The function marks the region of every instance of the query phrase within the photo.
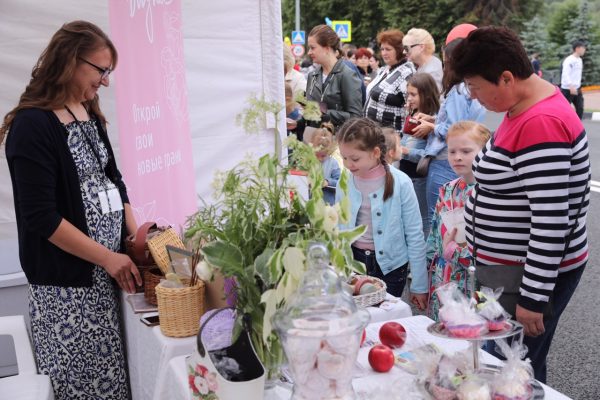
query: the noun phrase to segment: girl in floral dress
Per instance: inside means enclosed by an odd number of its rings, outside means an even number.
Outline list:
[[[464,206],[475,184],[471,165],[476,156],[491,136],[489,130],[481,124],[471,121],[461,121],[451,126],[447,134],[448,158],[451,166],[459,178],[445,184],[440,189],[440,193],[432,220],[431,231],[427,241],[427,258],[430,263],[430,284],[428,312],[428,316],[437,321],[440,303],[435,289],[449,282],[456,282],[461,290],[467,292],[467,269],[471,261],[471,257],[464,234]]]

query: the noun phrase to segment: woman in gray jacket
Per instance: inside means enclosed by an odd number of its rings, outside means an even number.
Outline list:
[[[308,76],[306,95],[307,100],[319,102],[323,114],[322,121],[331,121],[335,127],[339,127],[348,119],[361,116],[362,110],[361,78],[355,72],[345,65],[341,58],[340,39],[332,29],[326,25],[318,25],[311,30],[308,37],[308,54],[314,62],[320,65]]]

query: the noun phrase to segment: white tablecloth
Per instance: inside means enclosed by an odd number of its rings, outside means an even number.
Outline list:
[[[173,338],[165,337],[161,332],[159,326],[147,327],[139,321],[141,317],[150,314],[135,314],[126,298],[127,294],[122,294],[122,300],[123,316],[131,387],[133,400],[147,400],[152,399],[157,400],[168,399],[168,388],[161,392],[164,388],[164,381],[163,376],[167,373],[169,360],[177,356],[190,354],[194,351],[196,343],[196,337],[182,338]],[[411,316],[412,312],[409,305],[388,293],[386,299],[379,307],[368,307],[372,323]]]
[[[353,385],[359,399],[376,399],[389,397],[385,392],[391,388],[398,389],[406,389],[404,385],[411,376],[399,367],[395,367],[388,373],[376,373],[370,368],[367,359],[370,346],[364,346],[359,352]],[[446,352],[450,353],[468,348],[469,343],[465,341],[440,338],[427,333],[427,328],[433,321],[423,315],[396,320],[407,329],[408,335],[407,340],[400,352],[409,351],[428,343],[434,343]],[[161,378],[157,386],[162,399],[179,400],[189,400],[188,381],[185,361],[187,356],[174,357],[169,363],[166,372]],[[274,400],[286,400],[290,398],[291,392],[283,387],[278,386],[273,390],[265,393],[265,399]],[[544,400],[566,400],[568,397],[547,386],[542,384],[545,394]],[[480,351],[480,358],[483,363],[494,364],[502,364],[499,360],[484,351]],[[369,339],[377,337],[377,333],[382,323],[369,324],[367,331],[367,335]]]
[[[387,292],[384,302],[376,307],[366,307],[371,317],[370,322],[371,323],[387,321],[394,319],[404,318],[412,316],[412,312],[410,306],[402,300],[388,293]]]
[[[194,351],[196,344],[196,337],[180,338],[169,338],[162,334],[159,326],[149,327],[140,322],[141,316],[157,314],[156,313],[140,314],[135,314],[126,299],[127,294],[122,294],[122,311],[124,324],[125,338],[132,396],[133,400],[160,400],[170,398],[158,396],[156,388],[157,384],[157,378],[165,374],[168,368],[168,364],[171,359],[177,356],[189,354]]]

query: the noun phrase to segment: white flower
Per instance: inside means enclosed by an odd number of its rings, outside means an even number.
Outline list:
[[[199,261],[195,268],[197,276],[202,280],[206,282],[210,282],[212,280],[213,276],[213,268],[205,261]]]
[[[207,380],[204,377],[196,376],[194,380],[194,384],[196,388],[202,395],[206,395],[209,391],[208,384]]]
[[[330,205],[326,205],[324,212],[324,219],[323,228],[327,233],[332,233],[338,229],[339,216],[337,211],[337,209]]]

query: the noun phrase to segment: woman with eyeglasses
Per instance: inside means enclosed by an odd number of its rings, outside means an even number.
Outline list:
[[[95,25],[83,20],[64,24],[53,36],[34,67],[31,78],[16,107],[5,116],[0,132],[0,144],[6,136],[6,153],[13,189],[21,265],[28,279],[31,326],[35,356],[40,373],[50,376],[56,399],[97,398],[118,400],[128,398],[129,391],[119,313],[119,298],[113,279],[124,290],[135,293],[135,285],[141,285],[141,278],[137,268],[128,256],[122,253],[125,234],[135,232],[136,228],[124,183],[121,178],[105,128],[106,120],[99,106],[98,89],[109,84],[109,76],[117,63],[117,51],[108,37]]]
[[[411,28],[406,34],[403,39],[403,52],[408,60],[415,64],[418,73],[429,73],[434,79],[438,87],[439,92],[442,93],[443,88],[442,85],[443,71],[442,62],[434,55],[435,49],[435,43],[433,38],[429,32],[423,29],[417,28]]]
[[[475,99],[471,99],[462,81],[458,80],[453,72],[448,66],[454,49],[463,39],[458,37],[447,44],[443,50],[444,61],[443,94],[440,109],[436,117],[418,112],[414,117],[418,122],[418,127],[413,130],[413,137],[428,139],[423,155],[417,167],[417,174],[427,177],[426,186],[427,207],[428,213],[424,221],[425,231],[428,232],[439,194],[440,187],[446,183],[458,177],[451,167],[448,160],[448,149],[446,141],[446,136],[450,127],[457,122],[468,120],[482,123],[486,112],[485,108]]]

